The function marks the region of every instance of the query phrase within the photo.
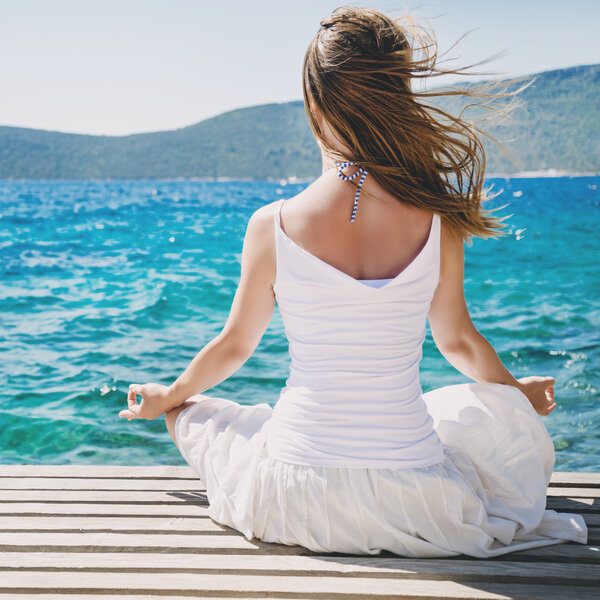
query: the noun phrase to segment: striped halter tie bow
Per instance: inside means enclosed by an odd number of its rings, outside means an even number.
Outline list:
[[[335,165],[338,170],[338,175],[341,179],[346,181],[353,180],[360,175],[360,178],[355,195],[354,204],[350,221],[352,223],[354,222],[357,210],[359,197],[361,188],[368,171],[363,167],[354,162],[336,162]],[[344,176],[342,170],[348,166],[356,166],[358,167],[354,174],[350,176]]]

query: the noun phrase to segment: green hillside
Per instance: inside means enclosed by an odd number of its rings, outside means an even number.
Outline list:
[[[178,130],[122,136],[99,136],[72,134],[16,127],[0,127],[0,179],[39,179],[225,177],[259,179],[317,176],[320,172],[320,154],[309,127],[302,101],[257,106],[234,110]],[[505,142],[505,146],[517,163],[512,163],[492,145],[488,144],[488,172],[554,169],[579,172],[600,171],[600,65],[588,65],[546,72],[536,75],[536,82],[520,95],[525,109],[515,112],[509,123],[490,130]],[[444,105],[455,110],[459,103],[449,101]]]

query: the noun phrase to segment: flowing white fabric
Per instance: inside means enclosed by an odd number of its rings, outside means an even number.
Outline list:
[[[419,254],[400,275],[374,288],[341,272],[291,242],[276,219],[278,267],[275,291],[290,345],[291,373],[274,408],[266,403],[243,405],[229,399],[200,395],[176,417],[175,435],[181,454],[206,485],[210,517],[252,538],[305,547],[313,551],[373,554],[386,550],[408,557],[474,556],[485,557],[567,541],[587,543],[588,529],[581,515],[546,510],[546,492],[555,461],[554,447],[545,425],[522,392],[512,386],[490,383],[457,384],[422,393],[418,375],[427,310],[439,275],[439,217],[434,214],[429,239]]]

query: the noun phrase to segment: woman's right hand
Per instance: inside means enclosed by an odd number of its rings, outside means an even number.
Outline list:
[[[552,412],[557,407],[554,397],[554,389],[555,379],[549,376],[544,377],[536,376],[528,376],[517,379],[519,383],[519,388],[526,396],[536,411],[539,415],[546,416]]]

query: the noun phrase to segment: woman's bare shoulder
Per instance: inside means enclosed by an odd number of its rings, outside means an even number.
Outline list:
[[[257,234],[267,234],[269,230],[273,228],[273,223],[274,217],[279,207],[280,200],[277,200],[261,206],[253,212],[248,222],[247,229],[247,233],[250,231]]]
[[[279,206],[279,201],[274,201],[260,207],[253,212],[247,224],[243,245],[242,256],[242,265],[244,270],[255,274],[259,272],[270,280],[274,277],[275,261],[274,217]]]

